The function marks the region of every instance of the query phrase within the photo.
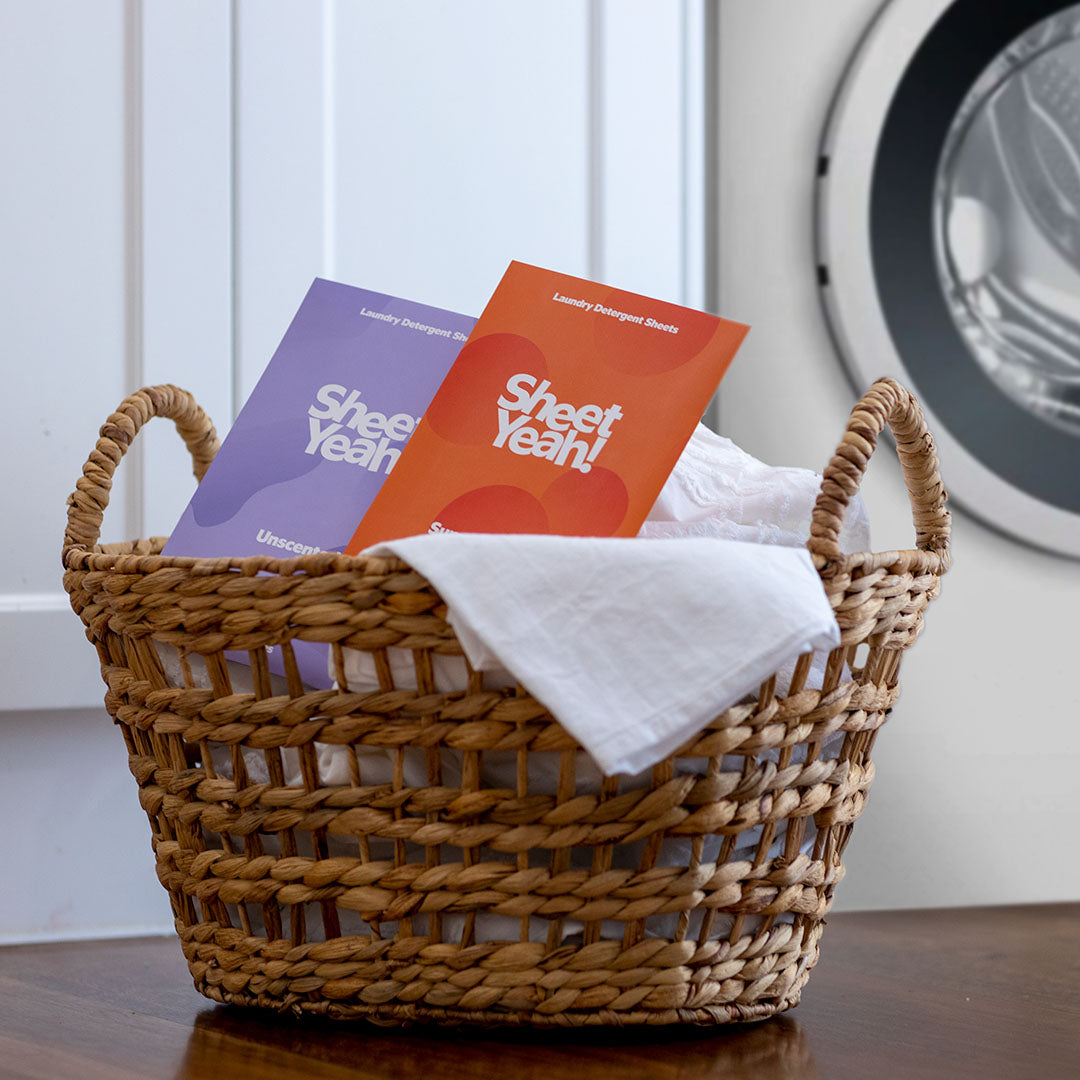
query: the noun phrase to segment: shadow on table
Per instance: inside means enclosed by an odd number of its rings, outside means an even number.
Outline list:
[[[374,1078],[387,1077],[478,1078],[511,1077],[515,1080],[548,1080],[565,1075],[581,1080],[603,1077],[619,1080],[722,1077],[728,1080],[817,1080],[818,1074],[806,1035],[794,1019],[784,1015],[756,1023],[704,1028],[505,1029],[413,1027],[406,1029],[379,1027],[371,1024],[284,1016],[233,1006],[218,1006],[198,1014],[176,1080],[196,1080],[224,1076],[234,1080],[298,1077],[325,1078],[358,1075]]]

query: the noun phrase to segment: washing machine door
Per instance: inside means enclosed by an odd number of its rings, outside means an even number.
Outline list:
[[[961,505],[995,527],[1039,546],[1080,557],[1080,5],[1042,0],[892,0],[883,9],[856,52],[834,104],[818,161],[817,242],[822,299],[839,350],[859,391],[881,374],[890,374],[911,386],[931,418],[949,491]]]

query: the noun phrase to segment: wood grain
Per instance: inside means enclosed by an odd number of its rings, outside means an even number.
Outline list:
[[[0,951],[0,1078],[152,1080],[344,1078],[436,1077],[595,1080],[602,1077],[621,1080],[725,1077],[758,1080],[865,1077],[1054,1080],[1080,1074],[1080,904],[835,915],[828,922],[821,958],[797,1011],[758,1024],[712,1029],[523,1032],[429,1029],[400,1030],[287,1017],[210,1004],[193,991],[179,947],[172,938],[11,947]]]

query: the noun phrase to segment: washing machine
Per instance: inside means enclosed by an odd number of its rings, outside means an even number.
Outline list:
[[[815,242],[819,293],[839,358],[860,393],[877,375],[890,374],[912,388],[929,417],[954,503],[1018,540],[1080,558],[1080,5],[1042,0],[888,0],[870,20],[837,85],[816,161]]]

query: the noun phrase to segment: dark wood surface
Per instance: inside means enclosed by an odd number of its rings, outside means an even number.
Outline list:
[[[726,1078],[733,1080],[884,1078],[1013,1078],[1039,1080],[1080,1077],[1080,904],[834,915],[822,941],[822,958],[796,1011],[758,1024],[713,1028],[531,1033],[417,1028],[405,1030],[287,1018],[212,1004],[193,991],[178,943],[168,938],[0,948],[0,1077],[42,1080],[148,1080],[182,1078],[285,1080],[289,1078],[485,1078],[491,1080]]]

